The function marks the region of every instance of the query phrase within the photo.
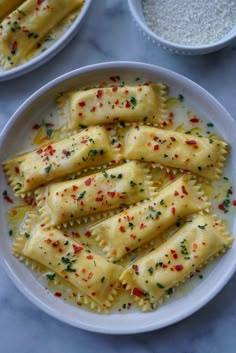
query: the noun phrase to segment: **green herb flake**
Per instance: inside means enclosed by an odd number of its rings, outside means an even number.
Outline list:
[[[166,287],[160,283],[157,282],[157,284],[158,288],[162,289]]]
[[[151,276],[153,273],[153,267],[149,267],[148,270],[148,271],[150,274]]]
[[[132,179],[130,182],[131,187],[133,187],[137,185]]]
[[[198,228],[204,230],[202,229],[206,229],[204,228],[208,225],[206,224],[204,225],[198,225]]]
[[[50,274],[48,274],[46,275],[47,279],[51,280],[51,281],[55,279],[56,274],[54,273]]]
[[[49,173],[52,167],[52,164],[49,165],[44,169],[46,173]]]

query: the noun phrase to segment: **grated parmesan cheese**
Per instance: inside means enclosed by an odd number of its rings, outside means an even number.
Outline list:
[[[189,45],[207,45],[218,41],[224,37],[236,24],[236,0],[198,0],[194,1],[190,0],[142,0],[143,12],[146,23],[150,28],[151,30],[164,39],[180,44]]]

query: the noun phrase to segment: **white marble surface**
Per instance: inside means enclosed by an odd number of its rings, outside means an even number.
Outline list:
[[[168,353],[172,352],[191,353],[234,353],[236,349],[236,337],[235,333],[236,321],[236,276],[232,278],[229,284],[205,307],[187,319],[170,327],[155,332],[137,335],[117,336],[97,334],[83,331],[66,325],[50,317],[32,304],[18,291],[10,281],[4,271],[0,268],[0,352],[37,353],[81,352],[86,353],[98,351],[104,353],[127,352],[146,353],[157,352]],[[168,68],[186,76],[200,84],[216,97],[236,120],[236,71],[235,67],[236,57],[236,42],[232,46],[218,52],[204,56],[190,57],[177,56],[164,51],[145,39],[143,35],[137,29],[128,10],[127,0],[94,0],[87,16],[79,33],[65,49],[51,61],[38,69],[22,77],[6,82],[0,83],[0,130],[4,126],[14,112],[26,98],[44,84],[61,74],[79,67],[99,62],[124,60],[145,62],[154,64]]]

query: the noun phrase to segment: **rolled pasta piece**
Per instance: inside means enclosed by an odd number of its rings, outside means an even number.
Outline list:
[[[0,22],[8,15],[20,5],[25,1],[23,0],[0,0]],[[18,10],[18,15],[20,15],[20,13]],[[0,24],[0,28],[1,30],[1,26]]]
[[[162,84],[149,84],[151,85],[129,86],[119,86],[99,88],[95,88],[86,90],[82,90],[74,92],[65,93],[59,97],[58,101],[61,114],[64,118],[65,122],[65,127],[68,129],[79,129],[81,125],[83,126],[117,122],[121,121],[128,122],[136,122],[136,121],[154,124],[161,124],[165,118],[166,109],[165,106],[165,86]]]
[[[41,40],[58,24],[73,11],[80,8],[84,1],[80,0],[31,0],[26,0],[18,9],[10,14],[7,19],[4,20],[1,25],[2,28],[0,36],[0,43],[1,63],[4,69],[9,69],[24,61],[39,48]]]
[[[36,190],[35,193],[40,213],[42,216],[42,227],[47,227],[74,222],[76,219],[77,223],[82,217],[86,222],[88,216],[92,219],[97,213],[99,218],[107,211],[128,205],[153,196],[155,191],[148,169],[144,168],[142,164],[133,161],[114,168],[101,171],[78,179],[61,182],[47,185]]]
[[[123,149],[124,157],[128,159],[132,159],[155,163],[168,167],[178,168],[201,176],[213,180],[219,179],[222,171],[227,152],[227,143],[221,140],[211,138],[194,136],[179,132],[160,129],[154,127],[134,125],[126,130]]]
[[[200,186],[196,184],[196,181],[185,175],[163,188],[155,197],[148,201],[132,207],[103,221],[91,227],[91,232],[102,247],[107,257],[113,260],[117,260],[129,252],[137,248],[156,237],[169,227],[174,224],[179,220],[189,215],[200,211],[209,207],[210,205],[203,193],[200,190]]]
[[[17,236],[12,248],[13,253],[17,256],[33,260],[43,265],[48,269],[63,277],[64,279],[78,288],[81,294],[88,297],[92,306],[96,305],[99,310],[104,310],[108,309],[118,293],[117,292],[118,285],[121,272],[121,267],[117,265],[107,262],[105,258],[89,250],[83,245],[72,239],[57,229],[51,229],[47,231],[42,230],[38,222],[38,216],[31,211],[27,216],[25,223]]]
[[[173,293],[173,288],[181,282],[185,280],[188,276],[204,265],[212,258],[225,250],[231,246],[233,239],[226,229],[223,223],[214,216],[210,215],[197,215],[191,223],[187,223],[163,244],[134,263],[123,272],[120,279],[127,289],[135,298],[144,311],[154,309],[163,299]]]
[[[94,127],[90,127],[68,138],[49,144],[40,147],[34,151],[20,155],[4,163],[4,169],[9,179],[11,185],[16,195],[21,195],[49,182],[57,178],[81,171],[83,169],[107,164],[119,160],[119,154],[117,150],[113,148],[106,130],[103,127],[98,126]]]

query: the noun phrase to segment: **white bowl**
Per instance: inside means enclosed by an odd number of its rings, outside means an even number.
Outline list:
[[[129,7],[134,20],[139,29],[143,32],[143,34],[155,44],[174,53],[178,54],[191,55],[196,55],[205,54],[216,51],[225,47],[229,45],[236,37],[236,23],[232,30],[227,33],[222,39],[210,44],[204,45],[183,45],[166,40],[155,33],[150,29],[146,23],[143,13],[142,4],[141,0],[128,0]]]
[[[37,55],[32,59],[9,70],[5,70],[0,67],[0,82],[10,80],[14,78],[19,77],[37,68],[45,63],[51,59],[63,49],[72,39],[76,35],[89,8],[93,0],[86,0],[78,16],[75,20],[57,40],[51,42],[51,43],[47,50]]]
[[[91,331],[113,334],[121,334],[136,333],[155,330],[177,322],[190,315],[202,307],[214,297],[230,279],[236,268],[236,241],[227,253],[208,267],[202,280],[198,279],[195,285],[190,280],[191,286],[180,295],[174,296],[157,310],[146,313],[133,309],[122,313],[116,312],[106,315],[97,314],[72,305],[55,296],[45,288],[35,277],[32,272],[16,259],[11,253],[11,240],[8,234],[8,226],[6,218],[6,202],[0,197],[0,222],[1,226],[0,249],[0,256],[1,262],[7,273],[20,291],[30,300],[45,312],[54,317],[73,326]],[[215,129],[231,146],[231,153],[224,172],[230,179],[233,184],[233,190],[236,189],[236,181],[235,177],[236,167],[236,125],[234,121],[218,101],[202,88],[195,83],[184,77],[171,71],[151,65],[131,62],[115,62],[98,64],[81,68],[63,75],[44,86],[27,99],[13,115],[0,135],[1,162],[13,156],[25,143],[25,136],[32,130],[32,126],[44,117],[48,117],[55,104],[55,97],[61,92],[74,89],[83,86],[91,87],[113,76],[120,76],[122,82],[124,78],[128,82],[138,77],[146,81],[152,81],[163,82],[169,86],[171,95],[184,95],[184,101],[200,116],[204,116],[207,121],[214,123]],[[230,231],[235,234],[236,224],[236,219],[233,214],[227,214]],[[1,169],[0,174],[0,186],[2,191],[8,187],[5,178]]]

